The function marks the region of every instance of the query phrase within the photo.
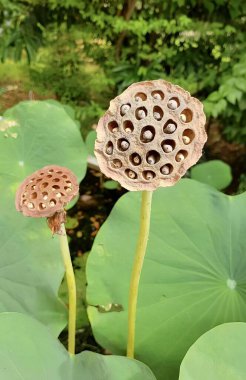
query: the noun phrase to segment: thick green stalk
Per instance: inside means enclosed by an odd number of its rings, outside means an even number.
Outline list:
[[[76,286],[74,273],[70,254],[68,242],[65,227],[63,223],[61,226],[62,235],[59,234],[61,251],[65,268],[66,278],[68,290],[69,308],[68,332],[68,352],[74,355],[75,351],[75,343],[76,321]]]
[[[136,317],[137,307],[138,291],[140,278],[143,264],[148,241],[150,222],[151,207],[152,195],[153,191],[143,191],[142,194],[141,212],[140,221],[140,228],[137,246],[135,255],[133,268],[131,277],[128,308],[128,332],[127,353],[127,357],[134,358],[135,336]]]

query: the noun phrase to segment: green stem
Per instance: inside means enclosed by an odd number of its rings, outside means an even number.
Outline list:
[[[135,336],[136,315],[137,307],[137,303],[139,283],[143,264],[147,245],[149,233],[150,222],[151,206],[152,197],[153,191],[143,191],[142,194],[140,228],[134,261],[130,284],[129,300],[128,307],[128,332],[127,353],[127,357],[134,358]]]
[[[66,278],[68,290],[69,308],[68,332],[68,351],[71,355],[75,353],[75,343],[76,321],[76,286],[74,273],[70,254],[68,242],[65,227],[62,223],[61,228],[62,235],[59,234],[61,251],[65,268]]]

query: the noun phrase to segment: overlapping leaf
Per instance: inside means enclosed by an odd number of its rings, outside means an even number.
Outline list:
[[[246,321],[246,239],[245,235],[246,225],[245,211],[246,203],[246,194],[233,197],[227,196],[205,185],[186,179],[171,188],[163,188],[154,192],[153,199],[150,236],[140,284],[137,319],[136,342],[136,357],[150,366],[159,380],[174,380],[178,378],[179,367],[183,357],[191,345],[204,333],[218,324],[234,321]],[[88,260],[87,266],[89,317],[97,340],[102,345],[115,353],[125,353],[127,336],[127,316],[129,283],[139,226],[140,206],[141,193],[132,192],[125,195],[118,201],[110,216],[99,232]]]

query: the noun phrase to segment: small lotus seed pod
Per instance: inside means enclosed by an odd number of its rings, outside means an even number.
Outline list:
[[[176,157],[176,160],[179,162],[183,161],[185,158],[185,157],[182,153],[178,153]]]
[[[125,104],[121,106],[121,114],[124,115],[129,111],[131,107],[130,106],[129,104]]]
[[[146,116],[146,112],[142,109],[141,109],[137,111],[138,118],[141,119],[145,118]]]
[[[164,144],[163,147],[164,152],[169,153],[173,151],[173,147],[172,146],[168,144]]]
[[[176,129],[176,125],[172,123],[168,124],[164,129],[164,132],[167,133],[173,133]]]
[[[170,169],[168,165],[164,165],[161,169],[161,173],[164,175],[168,175],[170,173]]]
[[[174,110],[178,108],[178,102],[176,100],[172,99],[170,99],[167,104],[168,108],[171,108],[169,109]]]
[[[191,140],[188,136],[184,136],[182,137],[184,144],[188,145],[186,144],[188,144],[192,141]]]
[[[23,215],[33,217],[46,217],[48,221],[48,224],[53,233],[61,233],[61,224],[64,223],[66,214],[64,208],[78,193],[79,188],[76,177],[69,169],[62,167],[53,165],[49,165],[35,172],[26,178],[19,187],[16,193],[15,205],[17,210],[23,213]],[[69,188],[69,194],[66,192]]]
[[[95,153],[100,168],[105,175],[117,181],[125,188],[136,191],[147,190],[153,190],[160,186],[170,186],[176,183],[186,172],[190,167],[196,163],[202,154],[202,150],[207,138],[205,130],[205,117],[202,104],[186,91],[179,87],[162,80],[155,80],[133,84],[111,102],[108,110],[100,120],[97,127],[97,138],[95,144]],[[112,125],[119,126],[117,134],[112,134]],[[107,148],[110,141],[113,153],[107,154]]]

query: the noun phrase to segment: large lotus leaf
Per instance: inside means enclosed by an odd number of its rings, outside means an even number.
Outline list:
[[[215,326],[224,322],[239,321],[246,321],[246,220],[245,216],[246,202],[246,194],[233,197],[227,196],[208,186],[186,178],[171,188],[161,188],[154,192],[153,199],[150,234],[147,251],[140,283],[137,319],[136,342],[136,357],[150,366],[159,380],[174,380],[178,378],[179,365],[188,349],[199,336]],[[95,336],[99,343],[114,353],[124,353],[126,349],[128,296],[129,284],[138,233],[141,193],[133,192],[125,195],[118,201],[111,214],[99,232],[88,259],[87,268],[89,315]]]
[[[86,148],[76,124],[69,116],[63,107],[58,102],[42,101],[24,101],[6,111],[0,125],[0,183],[6,183],[7,179],[11,184],[21,182],[25,177],[34,171],[46,165],[53,164],[65,166],[72,170],[77,176],[80,182],[85,175],[87,154]]]
[[[30,317],[17,313],[2,313],[0,316],[0,379],[5,380],[99,380],[155,380],[154,376],[148,368],[140,362],[123,357],[111,356],[104,356],[90,352],[84,352],[75,356],[70,356],[60,342],[53,338],[44,326]]]
[[[7,111],[0,123],[0,260],[0,311],[17,311],[30,313],[51,328],[53,332],[57,335],[65,325],[65,309],[57,297],[58,288],[64,273],[63,265],[60,256],[58,238],[52,238],[45,219],[33,219],[24,217],[16,211],[14,205],[16,188],[25,177],[34,171],[48,164],[55,164],[67,166],[77,174],[79,181],[84,176],[86,165],[86,152],[77,126],[60,105],[56,103],[29,101],[20,104]]]
[[[246,374],[246,363],[245,359],[246,351],[245,345],[246,337],[246,323],[236,322],[238,323],[227,323],[216,327],[201,336],[191,347],[187,353],[181,364],[179,380],[245,380]]]

